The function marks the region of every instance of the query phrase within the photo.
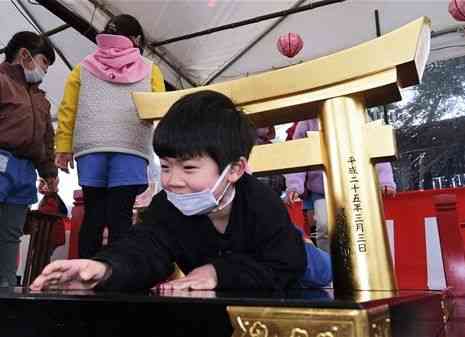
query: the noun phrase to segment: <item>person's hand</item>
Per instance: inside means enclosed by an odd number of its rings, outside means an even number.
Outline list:
[[[51,177],[45,178],[46,186],[46,191],[49,192],[58,192],[58,188],[59,180],[58,176],[56,177]]]
[[[288,191],[287,193],[286,191],[286,195],[285,202],[288,206],[289,205],[296,202],[301,201],[301,199],[298,193],[294,191]]]
[[[381,187],[381,191],[383,195],[384,196],[388,196],[392,197],[396,195],[396,189],[391,186],[388,186],[386,185]]]
[[[109,277],[111,270],[107,264],[93,260],[79,259],[74,260],[58,260],[51,263],[45,267],[41,273],[30,286],[30,290],[55,289],[92,289],[100,282]]]
[[[197,268],[191,271],[187,276],[159,284],[156,288],[162,290],[211,290],[216,288],[218,281],[216,271],[212,264],[208,264]]]
[[[140,208],[149,206],[154,195],[156,190],[156,183],[154,182],[149,182],[148,187],[144,192],[138,195],[137,196],[134,205],[135,208]]]
[[[59,178],[57,177],[50,177],[46,178],[39,178],[39,182],[38,189],[39,193],[44,194],[44,195],[50,192],[58,192],[58,188]]]
[[[42,178],[39,178],[39,184],[37,188],[38,188],[38,192],[45,195],[48,191],[48,185],[46,180]]]
[[[69,153],[57,152],[55,158],[55,165],[63,171],[67,173],[69,173],[69,168],[74,169],[73,153]]]

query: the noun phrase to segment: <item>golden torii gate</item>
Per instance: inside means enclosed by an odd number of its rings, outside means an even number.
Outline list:
[[[257,127],[318,117],[321,125],[320,132],[309,132],[307,138],[281,143],[257,146],[252,151],[250,163],[255,173],[260,174],[301,171],[311,169],[323,169],[325,173],[325,187],[335,291],[342,294],[355,293],[359,291],[396,291],[397,287],[385,226],[382,206],[374,163],[381,161],[392,160],[397,155],[393,128],[376,121],[370,123],[366,108],[401,100],[400,89],[418,84],[423,74],[430,48],[430,20],[423,17],[390,33],[352,48],[324,57],[289,67],[235,80],[192,89],[163,93],[133,93],[133,98],[141,119],[157,120],[163,117],[173,103],[185,94],[207,89],[218,91],[230,97],[254,122]],[[237,318],[245,312],[251,313],[250,308],[234,308],[233,313],[236,330],[246,333]]]

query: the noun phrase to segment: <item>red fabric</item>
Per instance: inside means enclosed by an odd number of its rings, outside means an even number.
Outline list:
[[[305,217],[303,211],[303,205],[302,201],[298,201],[296,202],[289,204],[291,205],[286,205],[289,215],[293,224],[300,228],[303,232],[304,233],[306,233],[306,225],[305,227],[306,222]]]
[[[63,202],[60,198],[57,193],[46,193],[40,202],[38,207],[39,211],[45,213],[62,215],[64,218],[54,224],[52,231],[50,247],[54,249],[57,247],[65,244],[65,222],[66,214],[62,214],[67,211],[63,210],[63,206],[66,209]]]
[[[293,136],[298,123],[299,122],[294,122],[291,127],[289,127],[286,131],[287,135],[286,137],[286,141],[294,139],[293,138]]]
[[[83,195],[81,190],[76,190],[73,195],[74,199],[74,205],[71,211],[71,215],[70,228],[71,228],[69,244],[69,253],[68,255],[70,259],[74,259],[79,258],[78,247],[79,234],[80,226],[82,222],[84,214],[84,206]]]
[[[459,225],[465,223],[465,188],[405,192],[401,192],[393,197],[384,197],[384,209],[385,219],[394,220],[395,271],[400,289],[428,289],[426,240],[425,235],[425,217],[437,217],[442,253],[444,262],[447,284],[452,286],[451,277],[459,278],[452,274],[450,270],[464,268],[460,262],[451,266],[450,256],[454,255],[454,260],[459,260],[459,255],[461,260],[465,250],[464,243],[461,250],[456,243],[465,241],[458,238],[452,240],[449,236],[458,235],[460,229],[462,237],[465,237],[465,228]],[[434,200],[437,195],[446,193],[456,195],[456,218],[445,221],[445,214],[441,215],[434,207]],[[302,202],[297,202],[287,208],[292,221],[305,232],[305,217],[302,211]],[[451,231],[451,227],[456,228],[456,232]],[[459,269],[454,272],[460,274]],[[453,215],[447,215],[450,219]]]
[[[53,226],[52,234],[51,238],[52,242],[51,248],[54,249],[60,246],[65,244],[65,237],[66,239],[65,232],[65,219],[61,219],[60,221]]]
[[[456,195],[457,207],[458,223],[463,223],[465,220],[465,188],[455,188],[453,189],[442,189],[422,191],[403,192],[399,193],[394,197],[388,197],[384,198],[384,205],[385,219],[390,219],[394,220],[395,260],[395,269],[400,289],[427,289],[427,268],[426,253],[425,230],[425,217],[437,217],[437,212],[434,207],[434,196],[441,194],[450,193]],[[461,228],[463,238],[464,234],[464,228]]]
[[[460,231],[461,229],[458,221],[457,210],[457,201],[456,194],[444,194],[433,196],[437,216],[439,236],[441,244],[441,249],[447,286],[450,287],[452,292],[456,294],[462,294],[465,290],[465,274],[463,270],[465,266],[465,254],[464,243]]]
[[[430,217],[434,216],[432,201],[429,206],[427,200],[421,193],[406,198],[404,193],[399,193],[395,198],[385,198],[384,202],[385,218],[394,220],[395,271],[396,272],[398,284],[401,289],[427,289],[426,247],[424,222],[425,217]],[[419,207],[420,203],[426,207]]]

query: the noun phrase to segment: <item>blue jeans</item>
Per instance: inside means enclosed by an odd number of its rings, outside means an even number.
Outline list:
[[[35,168],[31,160],[18,158],[9,152],[0,149],[0,203],[24,205],[29,205],[37,202],[37,193],[36,184],[37,176]]]
[[[81,156],[76,159],[77,165],[79,184],[82,186],[108,188],[120,186],[141,185],[148,185],[147,168],[148,163],[147,160],[139,156],[122,153],[110,152],[100,152],[98,153],[93,153]]]
[[[305,247],[307,259],[307,268],[304,275],[300,281],[301,286],[305,288],[316,288],[323,287],[329,285],[332,280],[332,271],[331,260],[329,254],[313,245],[313,244],[305,241]]]
[[[37,202],[37,194],[36,183],[37,177],[34,165],[31,160],[18,158],[9,152],[0,149],[0,286],[16,286],[16,259],[27,211],[29,205]]]

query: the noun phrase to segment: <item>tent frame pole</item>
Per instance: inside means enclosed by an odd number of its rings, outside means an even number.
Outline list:
[[[291,14],[287,14],[282,16],[269,27],[253,41],[247,46],[238,54],[221,68],[217,71],[212,74],[202,85],[207,85],[211,83],[224,72],[228,69],[241,58],[258,43],[271,32]],[[307,1],[305,0],[299,0],[290,8],[292,9],[297,8]]]
[[[313,2],[307,5],[298,7],[294,5],[294,6],[289,9],[268,14],[237,22],[211,28],[197,32],[184,35],[153,43],[153,47],[158,47],[167,44],[200,36],[206,35],[225,30],[229,29],[233,29],[239,27],[256,23],[267,20],[281,17],[313,9],[324,6],[346,1],[347,0],[321,0],[323,1]]]
[[[41,34],[46,36],[50,36],[57,33],[69,28],[69,24],[68,26],[64,25],[58,27],[48,32],[49,33],[45,32],[43,28],[28,9],[23,3],[21,0],[16,0],[16,1],[21,8],[30,19],[40,33]],[[70,70],[74,69],[73,68],[73,67],[60,48],[59,48],[50,40],[49,40],[53,48],[58,55],[68,68]]]

